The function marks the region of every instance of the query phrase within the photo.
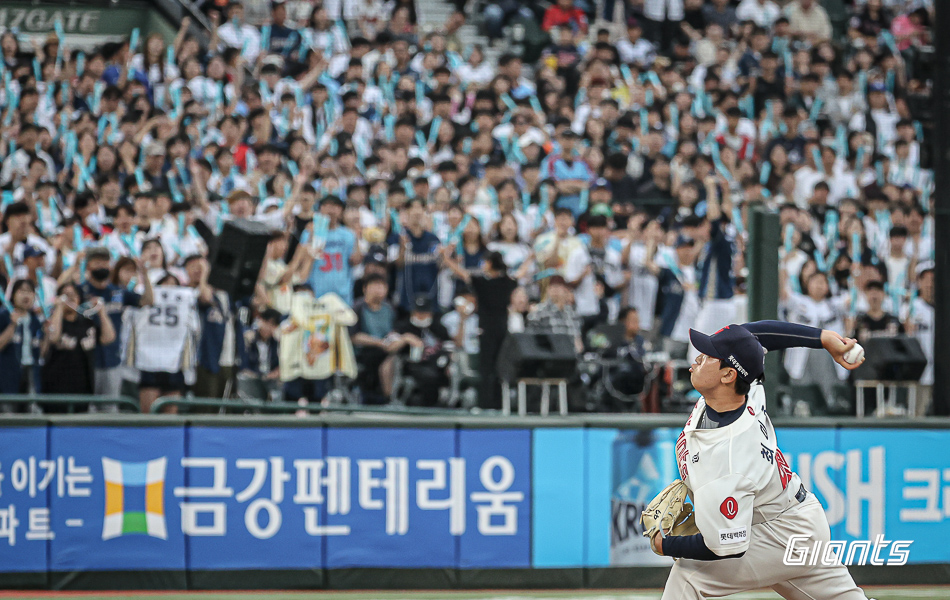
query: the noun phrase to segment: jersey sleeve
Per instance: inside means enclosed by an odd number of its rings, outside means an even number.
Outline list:
[[[716,556],[728,556],[744,552],[749,548],[753,513],[754,491],[750,481],[744,476],[737,474],[730,474],[712,481],[695,490],[692,497],[696,516],[696,524],[703,536],[706,545]]]
[[[181,288],[188,291],[188,294],[184,300],[184,310],[187,312],[189,320],[189,329],[193,332],[199,332],[201,328],[200,316],[198,313],[198,293],[196,289],[190,288]]]
[[[136,307],[140,306],[141,300],[141,295],[130,290],[123,290],[123,305],[129,307]]]
[[[799,324],[780,321],[764,320],[744,324],[743,327],[753,334],[764,347],[770,351],[796,347],[814,348],[818,349],[822,348],[821,339],[821,329]]]

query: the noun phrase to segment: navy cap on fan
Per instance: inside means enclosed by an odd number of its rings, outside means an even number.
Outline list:
[[[415,297],[412,308],[413,312],[432,312],[432,301],[427,296],[423,295],[419,295]]]
[[[366,254],[363,263],[365,265],[376,264],[387,265],[387,257],[385,249],[378,245],[370,248]]]

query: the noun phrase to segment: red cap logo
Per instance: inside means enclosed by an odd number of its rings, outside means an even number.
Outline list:
[[[738,511],[738,504],[736,500],[732,497],[727,497],[720,506],[720,510],[723,515],[728,519],[733,519],[737,515]]]

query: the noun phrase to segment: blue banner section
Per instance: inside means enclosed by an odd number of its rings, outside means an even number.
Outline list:
[[[586,452],[577,450],[585,447],[585,429],[542,429],[535,431],[533,439],[533,453],[532,478],[534,490],[533,517],[533,567],[576,567],[584,564],[584,518],[586,501],[585,486],[577,483],[585,481]]]
[[[322,428],[301,428],[297,429],[194,427],[187,431],[189,455],[180,465],[185,474],[186,486],[172,490],[172,495],[181,508],[181,530],[186,533],[190,569],[317,569],[323,566],[323,546],[328,498],[342,478],[324,458],[324,432]]]
[[[460,540],[459,567],[464,568],[522,568],[531,566],[531,430],[525,429],[494,429],[490,430],[460,430],[459,453],[466,461],[466,488],[469,492],[466,514],[468,525]]]
[[[467,465],[456,457],[455,444],[457,432],[453,430],[377,429],[332,429],[327,432],[327,455],[343,462],[341,469],[351,472],[340,485],[339,493],[348,497],[339,503],[343,508],[328,516],[328,526],[339,528],[338,533],[327,538],[327,567],[453,567],[457,564],[456,537],[466,530],[464,477]]]
[[[56,490],[48,495],[53,536],[50,541],[49,568],[53,571],[113,570],[184,570],[186,566],[184,540],[178,503],[171,492],[184,484],[181,462],[184,456],[184,427],[50,427],[49,432],[49,461],[54,462],[57,477]]]
[[[838,521],[835,539],[880,541],[880,557],[888,561],[896,555],[893,546],[896,541],[910,541],[908,563],[933,563],[950,561],[947,541],[950,536],[950,457],[944,450],[950,443],[950,432],[934,430],[843,430],[834,463],[840,464],[836,501],[844,504],[832,514],[831,506],[825,506],[830,520]]]
[[[612,471],[612,448],[619,431],[615,429],[587,429],[586,434],[586,463],[587,473],[585,482],[586,506],[586,537],[584,566],[597,567],[610,566],[610,543],[612,527],[612,512],[610,503]]]
[[[900,552],[891,550],[896,542],[908,542],[908,564],[950,563],[944,540],[950,538],[950,456],[934,450],[950,445],[950,431],[937,430],[881,429],[787,428],[778,430],[778,441],[791,466],[801,477],[805,487],[815,494],[824,507],[834,540],[847,543],[849,552],[856,541],[870,547],[863,564],[869,564],[877,541],[879,559],[900,561]],[[568,472],[573,480],[576,474],[572,457],[585,456],[581,480],[585,486],[584,561],[572,566],[655,565],[666,559],[655,557],[640,537],[639,512],[661,486],[678,476],[670,462],[669,446],[677,431],[670,429],[638,430],[588,429],[582,443],[563,430],[535,430],[533,476],[536,495],[533,536],[535,541],[534,567],[568,566],[575,555],[576,537],[564,518],[558,519],[556,503],[547,493],[566,493],[558,480]],[[577,504],[574,496],[567,491],[562,518]],[[854,552],[853,565],[862,563],[860,545]],[[546,546],[540,551],[536,545],[543,540]]]
[[[53,535],[49,498],[58,494],[65,494],[65,481],[56,461],[49,461],[47,449],[47,427],[15,427],[4,429],[0,438],[0,570],[11,572],[42,572],[47,570],[47,546]]]
[[[161,427],[7,427],[0,436],[0,573],[92,571],[385,568],[550,568],[661,564],[642,542],[638,513],[658,489],[677,476],[672,452],[677,430],[668,428],[632,430],[584,428],[476,429]],[[950,563],[944,541],[950,537],[950,456],[933,450],[950,446],[950,430],[788,429],[778,430],[779,445],[794,470],[825,507],[833,539],[852,545],[867,542],[880,560],[899,559],[895,545],[906,542],[909,563]]]
[[[779,440],[789,456],[791,466],[801,477],[806,488],[814,492],[824,506],[834,539],[848,542],[865,541],[880,546],[879,558],[886,561],[893,558],[892,549],[895,542],[910,542],[908,563],[944,563],[950,561],[945,541],[950,537],[950,456],[940,450],[950,444],[950,431],[938,430],[830,429],[789,429],[779,432]]]

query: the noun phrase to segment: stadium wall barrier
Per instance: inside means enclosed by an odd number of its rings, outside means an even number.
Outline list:
[[[0,418],[0,587],[68,589],[494,588],[652,587],[662,585],[672,560],[651,554],[637,522],[643,505],[677,475],[673,451],[682,417],[459,418],[331,415],[305,419],[289,417],[195,417],[98,415]],[[852,567],[859,583],[950,582],[950,456],[942,450],[950,444],[947,420],[888,422],[864,420],[776,422],[781,450],[826,509],[834,539],[846,542],[911,540],[907,565]],[[896,559],[886,544],[876,557],[885,562]]]

